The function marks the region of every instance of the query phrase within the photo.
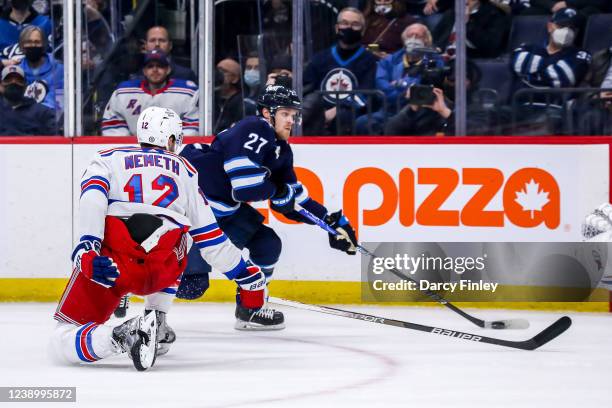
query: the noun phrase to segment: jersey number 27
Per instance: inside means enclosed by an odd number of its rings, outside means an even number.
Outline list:
[[[173,178],[165,175],[161,175],[151,182],[151,190],[166,191],[151,204],[160,207],[168,207],[176,200],[179,195],[178,186]],[[137,203],[143,203],[143,197],[142,174],[134,174],[125,185],[123,190],[128,193],[129,201]]]

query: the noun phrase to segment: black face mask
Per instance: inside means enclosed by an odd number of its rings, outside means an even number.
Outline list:
[[[23,49],[26,59],[30,62],[38,62],[44,54],[44,50],[43,47],[28,47]]]
[[[30,6],[30,0],[12,0],[11,4],[13,8],[19,11],[26,11]]]
[[[354,30],[351,28],[344,28],[338,30],[337,35],[337,39],[340,40],[347,45],[354,45],[360,42],[362,38],[362,34],[360,30]]]
[[[4,96],[10,103],[15,104],[19,103],[23,99],[25,87],[17,84],[9,84],[4,87]]]

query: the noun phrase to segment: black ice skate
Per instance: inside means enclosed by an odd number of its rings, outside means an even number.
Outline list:
[[[165,355],[169,351],[170,345],[176,341],[176,335],[173,329],[167,324],[166,317],[166,313],[159,311],[155,311],[156,315],[157,325],[157,337],[158,343],[157,356]],[[145,315],[149,314],[152,311],[148,310],[145,310]]]
[[[132,360],[134,365],[138,371],[143,371],[153,366],[155,362],[157,347],[157,321],[155,312],[143,317],[136,317],[129,320],[118,326],[113,329],[113,339],[116,343],[120,351],[127,352]]]
[[[118,318],[124,318],[126,315],[127,311],[129,307],[129,295],[124,295],[121,299],[119,304],[115,310],[114,312],[114,316]]]
[[[249,309],[237,304],[235,314],[236,317],[235,330],[251,330],[255,331],[276,330],[280,330],[285,328],[283,313],[270,308],[263,308],[258,310],[254,309]]]

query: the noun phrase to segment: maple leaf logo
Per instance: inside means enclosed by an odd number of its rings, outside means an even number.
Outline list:
[[[540,185],[532,179],[531,179],[529,183],[525,183],[525,188],[522,190],[516,193],[515,201],[522,207],[523,211],[530,211],[531,218],[534,219],[534,211],[542,211],[542,207],[549,202],[549,193],[540,188]]]

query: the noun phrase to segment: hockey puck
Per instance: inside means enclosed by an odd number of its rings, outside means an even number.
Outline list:
[[[491,323],[491,328],[494,329],[503,329],[507,326],[506,325],[504,322],[500,321],[495,321]]]

